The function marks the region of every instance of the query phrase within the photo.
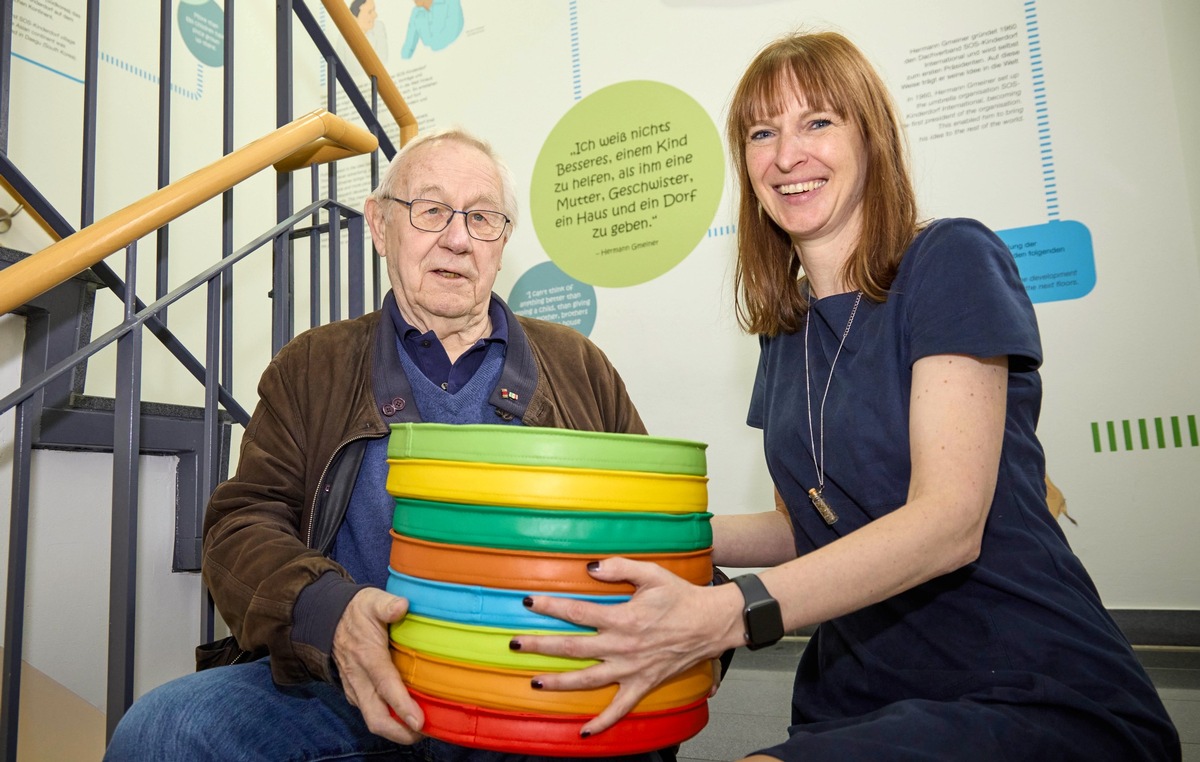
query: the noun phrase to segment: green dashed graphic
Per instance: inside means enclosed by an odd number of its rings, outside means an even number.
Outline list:
[[[1195,414],[1191,415],[1101,422],[1092,422],[1091,427],[1095,453],[1158,449],[1175,449],[1187,447],[1200,447],[1200,435]]]

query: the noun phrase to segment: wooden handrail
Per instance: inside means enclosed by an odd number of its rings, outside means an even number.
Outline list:
[[[95,222],[89,226],[0,271],[0,314],[5,314],[52,288],[269,166],[273,166],[279,171],[290,171],[313,163],[369,153],[377,148],[378,142],[371,133],[319,108],[204,167]]]
[[[400,141],[401,147],[418,134],[418,124],[410,109],[381,62],[376,52],[357,23],[345,0],[321,0],[327,13],[367,74],[376,78],[379,95],[400,127]]]
[[[20,193],[2,176],[0,176],[0,187],[18,204],[23,205],[23,211],[41,227],[44,232],[54,240],[59,240],[60,237],[49,223],[45,221]]]

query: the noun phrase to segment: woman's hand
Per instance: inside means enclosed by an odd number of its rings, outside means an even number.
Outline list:
[[[628,581],[637,588],[628,604],[605,605],[564,598],[533,596],[531,610],[598,630],[595,636],[586,637],[521,635],[513,640],[513,647],[523,651],[580,658],[599,659],[601,663],[581,670],[541,675],[534,682],[547,690],[578,690],[618,684],[618,690],[610,705],[581,729],[583,738],[607,729],[632,710],[651,689],[701,660],[714,657],[726,649],[745,642],[740,615],[741,595],[735,586],[705,587],[695,586],[655,564],[616,557],[589,564],[589,573],[596,579],[609,582]]]
[[[388,624],[401,620],[407,613],[407,600],[374,588],[364,588],[354,595],[339,621],[334,635],[332,654],[340,675],[344,691],[350,703],[358,708],[371,732],[401,744],[410,745],[422,738],[423,713],[404,687],[397,670],[389,657]]]

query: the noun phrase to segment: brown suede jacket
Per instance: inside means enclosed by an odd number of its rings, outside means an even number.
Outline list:
[[[334,628],[351,596],[361,588],[327,554],[342,521],[367,441],[387,435],[389,423],[421,420],[399,360],[392,322],[378,311],[360,318],[333,323],[304,333],[285,346],[264,371],[258,388],[260,400],[245,433],[236,474],[216,489],[206,512],[202,576],[240,648],[257,656],[269,652],[274,680],[282,684],[337,679],[329,650]],[[645,433],[645,428],[618,374],[601,351],[578,332],[560,325],[516,316],[504,305],[510,331],[502,377],[488,400],[502,419],[520,418],[526,425],[595,431]],[[306,614],[301,616],[296,602],[304,592]]]

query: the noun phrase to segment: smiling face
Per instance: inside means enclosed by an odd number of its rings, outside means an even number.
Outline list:
[[[791,237],[800,252],[833,243],[839,252],[848,252],[857,242],[862,226],[862,202],[867,173],[867,158],[859,128],[831,110],[810,107],[799,94],[785,105],[781,112],[752,121],[746,132],[744,148],[746,166],[752,188],[765,213]]]
[[[411,226],[408,206],[395,201],[371,198],[367,202],[366,211],[376,249],[386,260],[389,280],[401,313],[416,328],[435,331],[440,338],[486,324],[490,297],[511,227],[496,241],[480,241],[468,236],[464,215],[454,214],[449,226],[440,232],[426,232]],[[442,202],[458,210],[505,210],[503,184],[493,161],[479,149],[456,140],[445,139],[421,145],[408,157],[400,181],[391,188],[389,194],[409,201],[419,198]]]
[[[859,288],[871,301],[884,302],[902,256],[920,228],[915,194],[909,174],[902,128],[887,88],[865,55],[848,38],[833,32],[787,34],[766,45],[748,65],[731,98],[726,121],[726,140],[738,183],[737,214],[738,233],[737,282],[739,321],[750,332],[769,336],[801,329],[811,299]],[[795,288],[800,277],[806,278],[808,288]]]

